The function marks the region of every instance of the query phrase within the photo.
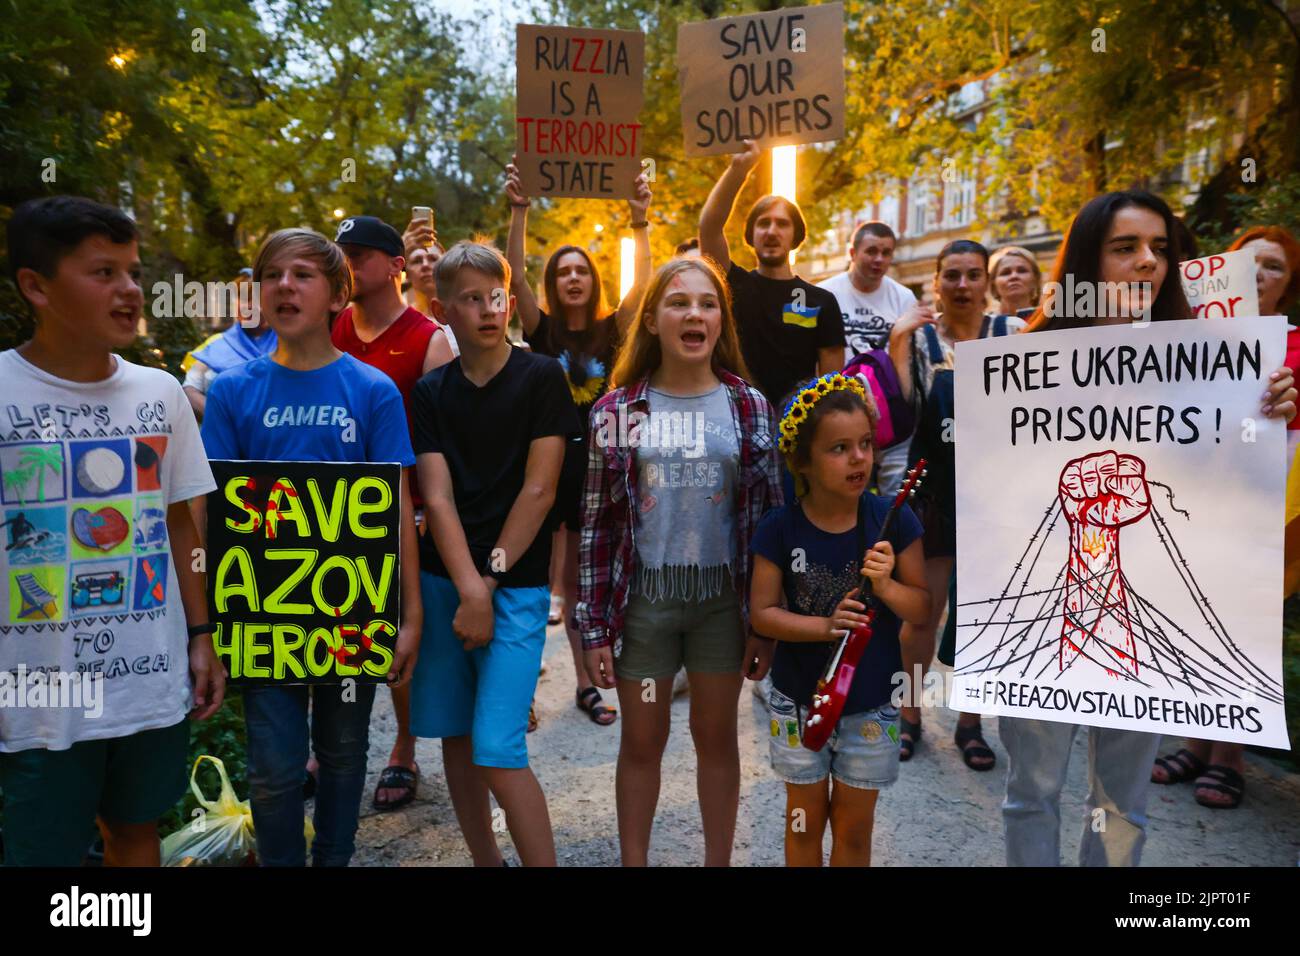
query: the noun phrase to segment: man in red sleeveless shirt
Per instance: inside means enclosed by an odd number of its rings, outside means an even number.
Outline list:
[[[353,303],[338,315],[330,331],[334,347],[388,374],[401,394],[410,428],[410,400],[413,387],[422,375],[454,357],[444,329],[417,310],[407,306],[400,295],[400,278],[405,263],[402,238],[396,230],[375,216],[355,216],[341,221],[335,240],[347,255],[354,277]],[[392,690],[398,733],[387,767],[381,775],[373,802],[376,810],[393,811],[412,802],[420,775],[415,759],[415,738],[409,731],[409,684]],[[419,518],[422,505],[413,468],[409,474],[413,501],[417,511],[417,526],[422,534],[426,524]]]

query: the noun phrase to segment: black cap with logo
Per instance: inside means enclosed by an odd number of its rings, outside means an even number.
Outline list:
[[[341,221],[334,241],[342,245],[347,244],[376,248],[394,257],[405,255],[401,235],[394,228],[377,217],[361,215],[350,217]]]

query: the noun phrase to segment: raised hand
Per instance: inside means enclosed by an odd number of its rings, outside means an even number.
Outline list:
[[[733,155],[731,162],[732,167],[747,174],[758,164],[762,154],[762,150],[754,140],[745,139],[741,142],[745,145],[743,150]]]
[[[934,324],[937,320],[936,313],[931,306],[917,302],[910,307],[895,323],[890,332],[891,341],[899,339],[909,342],[917,329],[926,324]]]
[[[512,162],[506,168],[507,173],[505,185],[506,197],[511,204],[519,206],[529,204],[531,200],[524,192],[519,170],[514,161],[518,157],[512,156]]]
[[[646,173],[642,172],[635,180],[635,194],[633,198],[628,200],[629,209],[633,222],[646,222],[647,211],[652,199],[652,193]]]
[[[402,236],[405,257],[409,259],[414,252],[432,247],[437,241],[436,231],[429,226],[428,219],[412,219],[407,225]]]
[[[1135,456],[1106,451],[1071,460],[1063,469],[1059,481],[1058,493],[1067,519],[1072,523],[1080,522],[1098,527],[1116,528],[1138,521],[1149,512],[1151,505],[1149,489],[1145,477],[1145,463]]]

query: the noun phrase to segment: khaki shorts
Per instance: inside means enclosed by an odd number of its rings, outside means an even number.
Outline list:
[[[728,581],[720,595],[699,601],[668,598],[653,602],[636,593],[629,595],[623,635],[613,644],[617,678],[635,680],[672,678],[684,665],[688,673],[739,673],[744,653],[745,638],[741,621],[738,597]]]

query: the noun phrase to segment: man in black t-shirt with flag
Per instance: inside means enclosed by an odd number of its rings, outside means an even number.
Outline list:
[[[755,141],[744,140],[745,150],[733,156],[731,163],[715,185],[702,210],[699,229],[701,253],[714,259],[725,272],[731,289],[744,358],[758,387],[780,415],[784,398],[796,385],[815,376],[843,368],[844,340],[842,314],[834,295],[794,275],[788,255],[804,241],[807,226],[796,203],[772,194],[759,199],[747,214],[744,236],[758,261],[757,269],[747,271],[732,261],[724,229],[740,190],[762,155]]]

